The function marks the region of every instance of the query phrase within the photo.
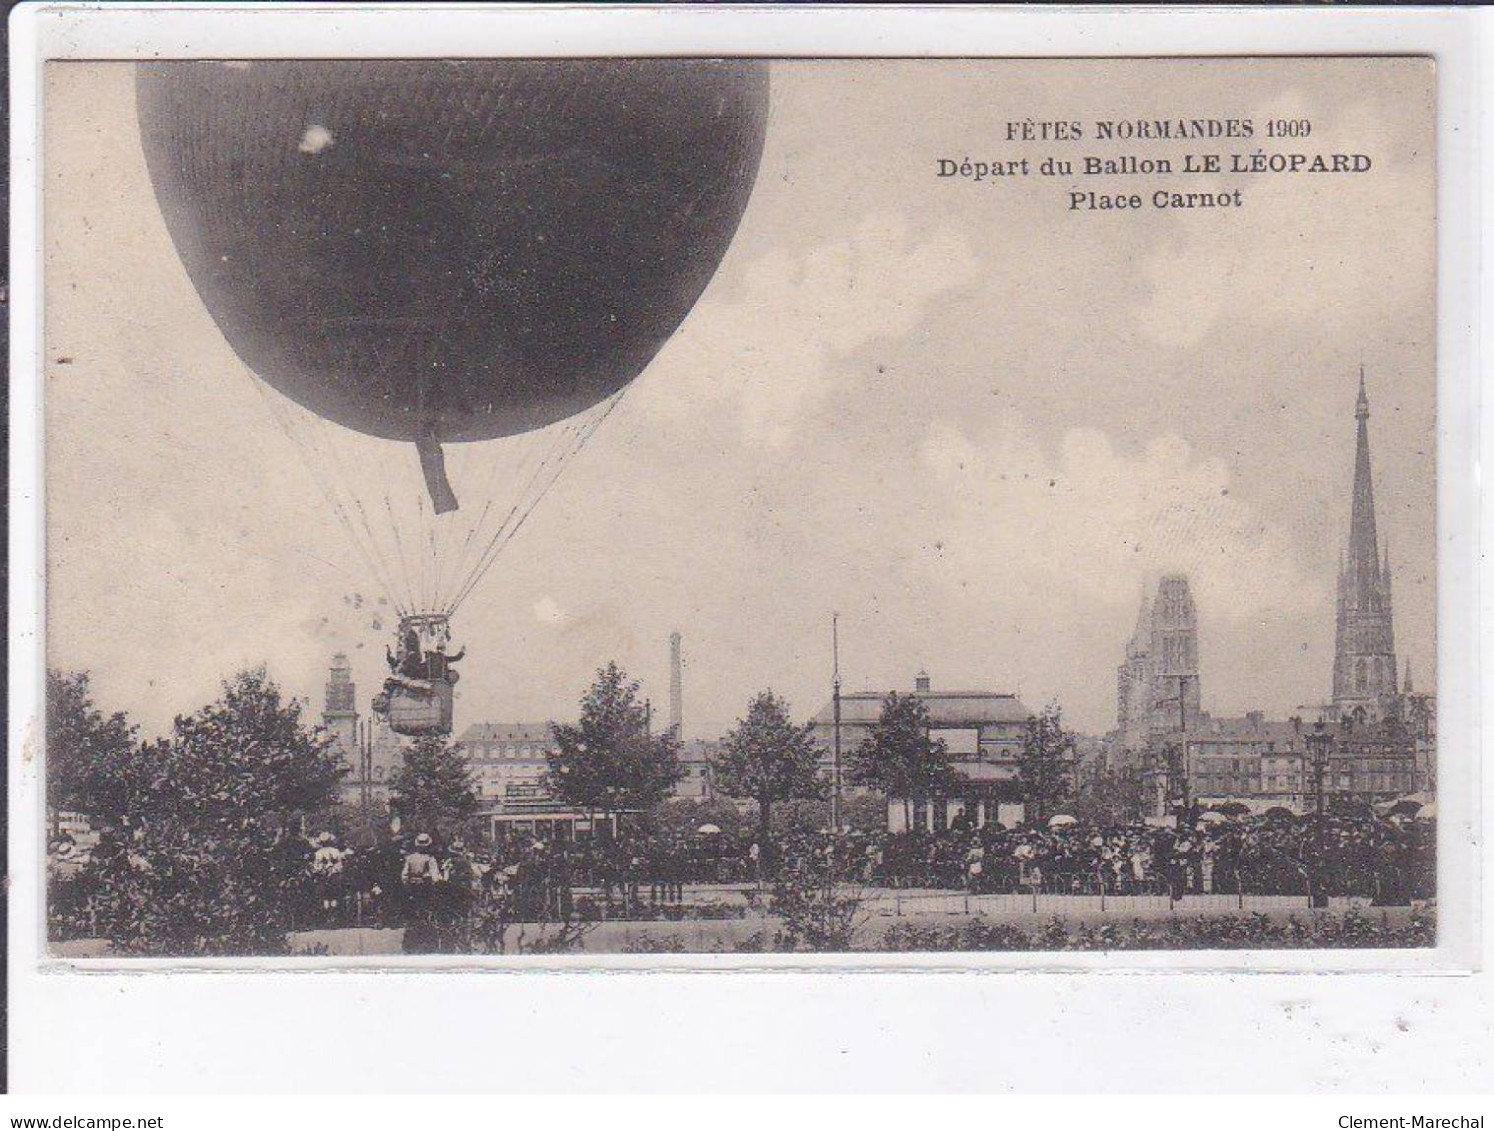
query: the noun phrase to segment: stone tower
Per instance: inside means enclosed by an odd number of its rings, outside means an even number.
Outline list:
[[[325,690],[323,725],[350,766],[356,767],[358,763],[358,714],[356,708],[356,691],[348,658],[345,653],[338,652],[333,657]]]
[[[1197,615],[1187,575],[1168,575],[1161,578],[1151,612],[1149,658],[1152,698],[1152,729],[1166,731],[1195,726],[1199,717],[1201,697],[1200,690]]]
[[[1146,745],[1149,737],[1152,694],[1148,666],[1151,632],[1151,597],[1143,590],[1136,625],[1125,649],[1125,658],[1117,670],[1117,727],[1122,748],[1133,753],[1141,751]]]
[[[1197,614],[1188,579],[1185,575],[1162,576],[1153,598],[1143,594],[1135,628],[1127,644],[1124,661],[1117,667],[1117,730],[1122,749],[1134,756],[1149,746],[1155,735],[1198,726],[1201,715]]]
[[[1382,701],[1397,694],[1397,674],[1392,613],[1389,553],[1387,546],[1382,552],[1377,533],[1368,433],[1369,409],[1362,367],[1356,409],[1357,441],[1348,548],[1338,575],[1336,641],[1332,695],[1333,706],[1340,716],[1362,713],[1366,719],[1375,720],[1382,714]]]

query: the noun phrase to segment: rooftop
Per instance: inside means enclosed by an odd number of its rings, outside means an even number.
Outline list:
[[[947,691],[911,692],[905,693],[920,700],[926,708],[934,726],[974,726],[980,724],[1026,722],[1033,714],[1014,694],[972,690]],[[858,692],[841,694],[841,720],[843,725],[872,725],[879,719],[883,702],[890,692]],[[834,719],[833,702],[825,705],[813,718],[816,724],[831,725]]]
[[[1300,738],[1307,728],[1300,730],[1289,720],[1267,720],[1258,713],[1235,717],[1208,716],[1195,727],[1190,727],[1190,732],[1202,739],[1212,739],[1247,741],[1273,741],[1283,744],[1289,744]]]
[[[552,735],[550,723],[478,723],[470,726],[456,740],[461,744],[487,743],[512,741],[529,742],[550,742]]]

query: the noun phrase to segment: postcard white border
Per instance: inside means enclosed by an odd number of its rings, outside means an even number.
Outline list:
[[[1489,806],[1481,803],[1479,703],[1479,506],[1477,474],[1481,223],[1478,104],[1487,87],[1476,48],[1489,25],[1482,12],[1450,10],[813,8],[449,7],[425,14],[390,6],[358,8],[47,5],[12,12],[11,683],[11,921],[9,946],[16,1081],[125,1088],[140,1078],[171,1079],[169,1055],[111,1053],[84,1072],[63,1062],[140,1023],[141,1014],[109,1008],[119,998],[156,1017],[149,1030],[192,1063],[192,1025],[248,1018],[221,1052],[250,1049],[294,1078],[271,1023],[278,1007],[294,1014],[331,1007],[346,1084],[387,1086],[384,1035],[359,1026],[354,1000],[383,999],[390,1015],[439,1032],[482,1000],[500,1016],[535,1018],[544,1032],[603,997],[643,997],[639,1024],[679,1014],[679,999],[772,1002],[797,1021],[812,993],[846,1000],[847,1022],[881,998],[917,999],[920,985],[953,1017],[947,976],[1000,971],[1021,979],[957,978],[985,1000],[1003,986],[1018,1000],[1040,985],[1062,999],[1132,997],[1143,986],[1182,1009],[1186,1000],[1238,999],[1237,1007],[1284,983],[1296,997],[1334,1001],[1356,992],[1452,999],[1488,961],[1481,948],[1480,911],[1489,878],[1478,857]],[[39,946],[41,799],[34,745],[42,670],[41,445],[39,429],[39,85],[43,59],[322,56],[408,57],[472,55],[748,54],[815,57],[1418,54],[1436,57],[1438,78],[1439,368],[1439,731],[1442,745],[1467,751],[1439,769],[1441,930],[1435,951],[1154,953],[1148,954],[803,956],[579,956],[483,960],[448,958],[276,961],[106,963],[46,962]],[[252,1085],[254,1060],[216,1054],[200,1079],[204,1086]],[[502,1047],[551,1081],[562,1079],[532,1044],[503,1029]],[[598,979],[580,972],[647,972],[660,979]],[[541,970],[545,978],[451,976]],[[1342,979],[1279,977],[1328,970]],[[1082,1086],[1085,1082],[1054,1076],[1049,1086]],[[1102,1027],[1126,1024],[1101,1008]],[[727,969],[742,971],[730,978],[693,976]],[[1487,976],[1471,979],[1487,1003]],[[909,980],[890,977],[914,969],[929,975]],[[801,977],[759,976],[788,967]],[[162,969],[173,977],[128,976]]]

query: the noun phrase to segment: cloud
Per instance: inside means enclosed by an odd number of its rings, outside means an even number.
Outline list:
[[[1266,327],[1276,336],[1295,326],[1321,327],[1325,312],[1331,311],[1338,333],[1354,341],[1428,303],[1434,222],[1428,166],[1417,158],[1417,146],[1430,139],[1400,123],[1388,124],[1380,90],[1337,106],[1331,119],[1318,114],[1311,140],[1269,139],[1263,135],[1225,150],[1234,153],[1364,153],[1372,156],[1373,170],[1362,176],[1255,174],[1191,178],[1188,191],[1242,190],[1244,206],[1234,211],[1193,210],[1170,214],[1171,226],[1141,258],[1137,271],[1147,285],[1135,309],[1136,324],[1154,341],[1167,347],[1195,347],[1215,332],[1240,335],[1242,325]],[[1289,86],[1256,105],[1248,116],[1261,125],[1270,120],[1313,118],[1312,102],[1302,90]],[[1395,223],[1385,223],[1367,243],[1362,218],[1388,212],[1389,201],[1396,201]]]
[[[682,419],[735,401],[746,438],[756,446],[781,447],[796,431],[801,420],[825,401],[845,375],[843,361],[874,342],[902,340],[917,327],[936,298],[974,282],[980,267],[963,232],[943,227],[915,241],[901,216],[882,214],[867,217],[852,235],[802,250],[778,246],[744,267],[736,295],[710,294],[656,363],[655,370],[671,383],[672,411]]]
[[[1018,602],[1037,597],[1050,605],[1122,606],[1134,603],[1140,579],[1162,572],[1186,572],[1214,615],[1239,623],[1257,619],[1262,613],[1318,615],[1325,599],[1323,581],[1304,572],[1285,533],[1274,529],[1259,510],[1231,494],[1229,468],[1222,459],[1198,459],[1186,441],[1174,435],[1162,436],[1132,455],[1116,449],[1109,436],[1093,428],[1070,428],[1050,451],[1020,421],[1011,415],[976,437],[953,423],[940,422],[931,431],[922,453],[942,502],[938,525],[956,573],[1000,578],[1000,586]]]

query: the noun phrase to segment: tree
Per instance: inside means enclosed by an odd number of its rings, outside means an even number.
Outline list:
[[[1063,728],[1061,708],[1056,704],[1050,704],[1039,713],[1028,719],[1018,763],[1018,781],[1023,796],[1026,820],[1040,822],[1049,816],[1052,804],[1070,796],[1075,745],[1074,735]]]
[[[106,793],[117,805],[117,820],[108,823],[84,875],[93,890],[96,923],[121,950],[170,955],[282,953],[299,902],[307,892],[309,847],[300,833],[305,822],[335,802],[339,779],[346,771],[330,739],[304,723],[299,701],[286,701],[263,669],[242,672],[223,684],[220,698],[191,716],[176,718],[170,738],[139,747],[105,776]]]
[[[223,684],[221,698],[190,717],[175,720],[170,748],[176,795],[171,800],[172,812],[199,824],[228,823],[250,819],[284,829],[336,802],[339,782],[348,770],[331,738],[303,720],[301,702],[283,699],[279,688],[261,668],[240,673]]]
[[[477,813],[478,801],[468,761],[459,746],[448,743],[441,735],[422,736],[404,750],[401,763],[390,777],[390,811],[399,817],[404,828],[446,837],[460,834]]]
[[[1099,767],[1084,776],[1082,791],[1075,802],[1075,815],[1086,823],[1102,826],[1134,823],[1140,819],[1145,801],[1145,790],[1139,771],[1130,766],[1114,767]]]
[[[716,786],[729,796],[753,800],[758,806],[758,843],[766,851],[771,833],[771,810],[775,802],[818,798],[825,789],[819,774],[819,748],[813,738],[813,724],[796,725],[791,721],[788,703],[767,689],[753,699],[744,718],[723,738],[721,749],[711,762]]]
[[[744,844],[751,834],[750,825],[736,806],[724,797],[706,799],[674,798],[663,801],[649,812],[646,826],[654,834],[667,839],[681,840],[696,836],[701,825],[713,825],[721,830],[720,837],[732,845]]]
[[[680,761],[681,741],[673,729],[658,735],[650,733],[646,709],[638,697],[639,683],[630,680],[614,661],[598,671],[598,675],[581,702],[578,724],[551,725],[556,747],[548,756],[550,789],[563,801],[593,814],[600,812],[608,815],[627,810],[649,810],[664,800],[685,773]]]
[[[863,794],[844,797],[840,807],[840,818],[842,826],[853,833],[872,835],[886,833],[888,826],[887,799],[879,794]]]
[[[954,773],[944,740],[931,738],[927,708],[916,695],[900,695],[894,692],[883,701],[880,717],[869,735],[851,752],[850,773],[853,782],[878,789],[889,797],[901,799],[907,828],[912,829],[912,807],[914,802],[929,800],[954,781]]]
[[[46,689],[46,792],[48,808],[54,815],[61,810],[75,810],[100,820],[118,819],[123,801],[118,785],[125,779],[136,752],[136,729],[121,712],[106,716],[93,703],[88,672],[65,672],[48,669]]]

